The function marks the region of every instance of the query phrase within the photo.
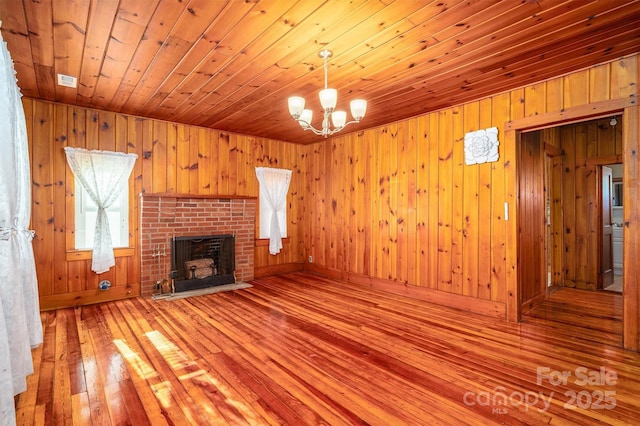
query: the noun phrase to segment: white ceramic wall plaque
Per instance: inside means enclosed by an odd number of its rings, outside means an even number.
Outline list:
[[[490,128],[466,133],[464,141],[465,147],[465,163],[468,165],[479,164],[487,162],[493,162],[497,161],[499,157],[498,150],[499,142],[497,137],[498,133],[497,127]]]

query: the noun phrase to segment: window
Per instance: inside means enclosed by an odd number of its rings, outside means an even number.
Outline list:
[[[287,206],[286,199],[292,172],[291,170],[261,167],[256,167],[256,175],[259,182],[260,191],[259,202],[260,231],[259,229],[260,238],[269,238],[270,242],[269,247],[270,254],[275,255],[279,253],[282,248],[282,238],[286,238],[287,234],[286,217],[286,210]]]
[[[80,250],[85,249],[92,249],[94,245],[94,237],[97,213],[98,208],[86,191],[80,182],[76,178],[75,183],[75,248]],[[128,247],[129,243],[129,225],[128,221],[129,217],[128,207],[129,191],[128,185],[125,185],[119,197],[110,207],[106,209],[109,220],[111,238],[113,247]]]
[[[99,274],[106,272],[116,263],[112,247],[126,245],[128,233],[127,213],[128,205],[128,180],[138,155],[114,152],[68,147],[64,148],[68,163],[76,179],[76,195],[79,199],[76,209],[78,223],[76,227],[80,235],[76,248],[87,247],[92,239],[93,246],[91,270]],[[96,203],[89,203],[89,198]],[[110,220],[116,223],[110,225]],[[94,228],[96,233],[91,233]]]
[[[271,222],[272,209],[269,203],[265,198],[264,191],[260,191],[259,204],[259,238],[264,239],[270,238]],[[287,238],[287,220],[286,203],[281,209],[277,210],[278,221],[280,230],[280,238]]]

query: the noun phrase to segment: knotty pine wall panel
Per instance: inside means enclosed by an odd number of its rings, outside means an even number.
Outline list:
[[[489,163],[479,165],[478,205],[479,210],[477,223],[478,235],[477,265],[474,266],[478,269],[477,294],[482,299],[491,299],[491,266],[492,261],[491,256],[491,227],[481,225],[485,223],[491,223],[492,219],[492,211],[491,186],[493,165]],[[480,114],[479,128],[485,128],[490,127],[492,116],[492,109],[493,103],[491,99],[485,99],[480,102],[479,116]]]
[[[32,227],[37,233],[33,242],[42,308],[64,307],[138,295],[140,291],[139,224],[139,194],[143,192],[154,193],[178,193],[200,195],[258,196],[259,189],[254,167],[259,166],[287,168],[294,170],[288,197],[288,238],[279,256],[268,255],[268,245],[258,244],[255,250],[255,267],[269,270],[284,265],[301,265],[305,259],[303,228],[307,146],[220,132],[214,130],[35,100],[24,98],[32,166],[33,195],[32,210]],[[138,157],[130,179],[130,228],[129,249],[116,249],[116,265],[107,272],[99,275],[92,273],[90,251],[74,251],[74,180],[64,153],[64,146],[137,153]],[[98,282],[104,279],[112,281],[112,288],[104,293],[98,290]]]
[[[485,173],[490,173],[490,185],[484,190],[486,198],[489,198],[490,211],[487,229],[483,232],[490,235],[489,250],[489,263],[486,258],[480,264],[480,268],[488,271],[490,275],[490,299],[499,303],[505,303],[507,298],[504,290],[506,286],[507,232],[506,223],[504,219],[504,202],[508,200],[506,189],[506,165],[507,158],[502,161],[491,163],[491,170]],[[505,93],[491,97],[491,116],[485,118],[481,121],[484,126],[489,126],[493,123],[504,123],[510,118],[510,93]],[[504,147],[507,140],[499,137]],[[505,151],[498,149],[502,158]]]
[[[559,113],[565,109],[601,101],[636,96],[637,57],[633,56],[505,93],[355,134],[342,135],[311,146],[309,167],[307,215],[309,222],[306,228],[309,235],[308,253],[316,264],[312,269],[405,294],[410,286],[418,287],[433,296],[433,290],[459,296],[457,306],[469,307],[481,301],[494,302],[486,308],[504,312],[509,293],[507,282],[518,261],[515,221],[504,221],[504,203],[508,201],[511,219],[515,216],[517,179],[515,141],[505,140],[505,124],[512,120],[552,113]],[[469,166],[464,165],[464,133],[493,126],[499,128],[500,156],[498,162]],[[580,219],[573,214],[574,225],[588,233],[593,232],[591,213]],[[571,268],[576,271],[578,259],[587,260],[591,246],[584,246]],[[579,196],[592,196],[585,188],[592,183],[586,176],[580,183]],[[575,198],[577,181],[562,188]],[[348,228],[335,228],[340,223],[349,224]],[[559,166],[554,164],[557,178]]]

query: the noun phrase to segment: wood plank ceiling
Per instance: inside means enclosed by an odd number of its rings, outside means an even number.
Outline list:
[[[457,0],[416,1],[412,0],[235,0],[0,0],[0,16],[3,36],[12,55],[23,94],[28,97],[143,116],[298,143],[319,142],[321,138],[303,130],[289,116],[286,99],[293,94],[304,96],[315,115],[314,125],[319,126],[320,107],[316,97],[324,82],[322,62],[317,53],[325,47],[335,52],[329,63],[329,86],[338,89],[338,109],[348,109],[348,100],[362,97],[370,102],[365,120],[345,131],[369,128],[517,87],[640,51],[640,2],[615,0],[539,0],[535,1]],[[77,90],[57,85],[57,73],[78,77]]]

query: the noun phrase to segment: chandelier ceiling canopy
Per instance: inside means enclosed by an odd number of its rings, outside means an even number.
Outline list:
[[[353,121],[346,122],[347,115],[345,111],[335,110],[337,102],[337,90],[328,87],[328,60],[332,55],[332,51],[324,49],[317,54],[324,60],[324,89],[319,92],[319,97],[323,112],[323,119],[321,129],[317,129],[311,124],[313,115],[313,111],[309,109],[305,109],[305,98],[298,96],[289,97],[288,102],[289,111],[294,120],[298,122],[304,130],[310,130],[317,135],[321,135],[325,138],[340,131],[350,124],[360,122],[366,113],[367,101],[362,99],[355,99],[350,102],[350,108]],[[333,128],[330,127],[332,122]]]

